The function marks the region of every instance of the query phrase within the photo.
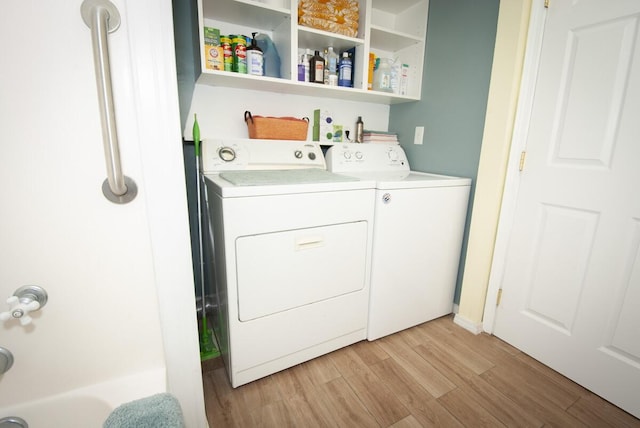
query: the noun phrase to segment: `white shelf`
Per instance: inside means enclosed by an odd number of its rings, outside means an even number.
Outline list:
[[[203,16],[207,18],[215,17],[216,20],[223,21],[244,26],[269,30],[273,30],[287,20],[291,20],[291,10],[286,8],[276,7],[267,4],[252,0],[237,0],[217,1],[203,0]]]
[[[364,45],[365,41],[364,40],[345,36],[325,31],[303,26],[298,26],[298,48],[305,49],[317,49],[318,46],[333,46],[334,50],[337,52],[344,50],[350,49],[356,46]]]
[[[415,44],[423,43],[424,39],[413,36],[412,35],[391,30],[375,25],[371,25],[371,39],[370,44],[371,48],[385,51],[394,52],[407,47],[407,46]]]
[[[383,104],[399,104],[419,100],[419,98],[388,93],[325,85],[274,78],[211,70],[207,70],[200,75],[197,83],[207,85],[252,90],[327,98]]]
[[[342,99],[383,104],[395,104],[420,100],[428,7],[428,0],[360,0],[360,17],[358,37],[350,37],[299,25],[297,21],[298,0],[289,0],[260,2],[256,0],[198,0],[201,28],[205,20],[220,28],[221,34],[228,34],[233,28],[234,34],[250,35],[254,31],[270,33],[278,51],[281,63],[282,79],[233,73],[206,69],[203,60],[201,64],[202,72],[197,82],[208,85],[270,92],[296,94],[323,98]],[[321,50],[331,45],[337,53],[355,48],[354,65],[354,88],[348,88],[298,82],[296,72],[299,49]],[[368,59],[370,51],[399,60],[410,67],[408,96],[367,90]],[[200,27],[199,32],[202,46],[203,31]],[[286,7],[273,6],[275,3]]]

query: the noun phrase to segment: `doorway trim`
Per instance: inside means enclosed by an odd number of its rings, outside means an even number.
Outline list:
[[[512,227],[515,217],[515,212],[520,180],[520,171],[519,166],[522,153],[525,149],[530,120],[535,88],[537,80],[547,12],[543,1],[533,1],[531,10],[522,77],[510,150],[503,194],[499,217],[493,256],[487,289],[482,322],[483,330],[488,333],[493,333],[497,309],[497,300],[502,283],[508,246],[510,240]]]

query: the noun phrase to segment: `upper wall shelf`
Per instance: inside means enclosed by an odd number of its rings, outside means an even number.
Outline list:
[[[265,3],[253,0],[238,0],[216,1],[206,0],[205,2],[199,1],[199,6],[203,5],[198,9],[203,11],[203,16],[207,18],[214,18],[217,20],[245,26],[249,27],[272,30],[281,25],[284,20],[291,20],[292,13],[290,8],[280,7]]]
[[[235,88],[386,104],[404,103],[420,100],[428,8],[428,0],[359,0],[359,27],[357,37],[349,37],[312,28],[298,25],[298,0],[198,0],[201,62],[201,73],[197,83]],[[253,31],[269,35],[277,48],[281,63],[280,78],[257,76],[207,69],[203,51],[205,26],[212,26],[219,29],[221,34],[239,34],[250,35]],[[337,53],[350,49],[354,56],[354,88],[347,88],[301,82],[297,81],[297,67],[300,53],[307,49],[323,51],[328,46],[332,46]],[[407,88],[405,94],[382,92],[367,90],[369,53],[394,60],[399,64],[408,64]]]

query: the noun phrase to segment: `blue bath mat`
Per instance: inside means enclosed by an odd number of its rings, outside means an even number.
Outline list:
[[[104,423],[103,428],[185,428],[184,421],[180,405],[176,398],[167,393],[162,393],[126,403],[118,407],[112,412]]]

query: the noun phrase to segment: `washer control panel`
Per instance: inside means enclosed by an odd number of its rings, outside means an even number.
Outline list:
[[[409,171],[410,167],[403,148],[397,144],[390,144],[368,143],[361,144],[353,143],[352,142],[330,146],[325,155],[327,170],[334,172],[355,172],[378,171]]]
[[[318,168],[326,169],[325,159],[318,143],[306,141],[241,139],[207,139],[202,141],[202,173],[209,173],[234,170],[262,170],[285,169]]]

